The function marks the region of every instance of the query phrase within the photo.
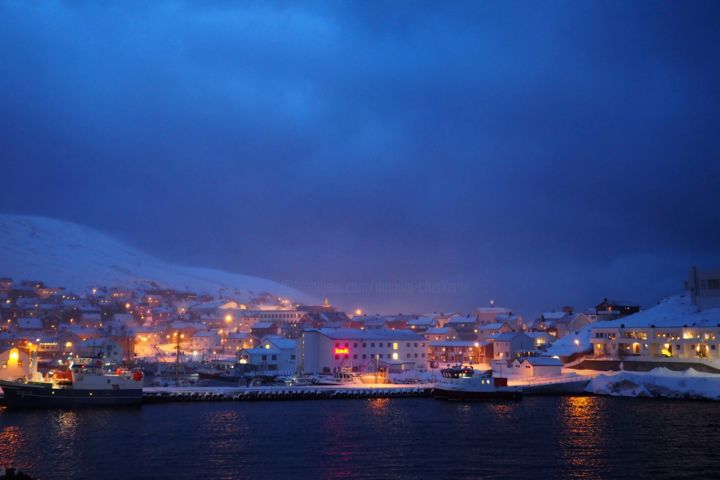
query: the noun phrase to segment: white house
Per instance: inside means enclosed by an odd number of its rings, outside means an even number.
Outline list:
[[[516,358],[510,365],[513,374],[528,377],[556,377],[561,376],[562,367],[562,363],[559,359],[551,357],[547,357],[529,356],[531,357]]]
[[[258,347],[254,348],[243,349],[238,352],[238,362],[244,371],[250,371],[267,375],[290,375],[296,372],[297,366],[298,346],[296,340],[286,338],[278,336],[266,336]]]
[[[37,363],[32,356],[16,348],[12,348],[4,352],[0,353],[0,379],[5,380],[16,380],[20,378],[25,378],[34,376],[37,372]]]

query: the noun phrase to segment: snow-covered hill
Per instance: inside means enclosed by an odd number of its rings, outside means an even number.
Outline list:
[[[0,214],[0,277],[10,277],[16,281],[23,279],[40,280],[51,286],[62,286],[71,291],[81,293],[91,286],[121,286],[129,288],[156,286],[232,297],[246,301],[264,292],[305,303],[313,302],[314,298],[270,280],[211,269],[177,266],[141,252],[107,235],[88,227],[69,222],[46,218]]]

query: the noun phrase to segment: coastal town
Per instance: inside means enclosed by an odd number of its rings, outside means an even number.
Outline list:
[[[650,371],[657,368],[720,374],[720,270],[692,268],[682,286],[683,293],[646,308],[634,303],[603,298],[594,307],[578,311],[569,306],[560,306],[527,319],[508,308],[491,304],[469,312],[370,314],[358,309],[349,313],[334,307],[328,299],[318,305],[304,305],[265,292],[243,302],[230,296],[161,288],[130,289],[99,284],[79,293],[35,279],[0,278],[0,380],[15,380],[66,368],[79,357],[100,358],[108,368],[120,365],[143,371],[145,387],[178,387],[196,384],[214,384],[243,386],[329,384],[429,384],[438,380],[441,370],[461,365],[509,379],[511,384],[527,386],[554,379],[589,378],[608,371]]]

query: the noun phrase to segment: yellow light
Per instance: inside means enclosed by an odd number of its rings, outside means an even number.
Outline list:
[[[231,323],[233,320],[233,316],[229,314],[225,316],[225,320],[227,323]]]
[[[10,356],[8,359],[8,367],[13,368],[13,367],[17,367],[18,361],[20,357],[20,353],[17,348],[13,348],[10,352]]]
[[[266,344],[265,347],[265,349],[269,349],[271,348],[270,344]]]
[[[358,316],[362,315],[363,312],[362,309],[358,308],[355,311],[355,315]]]
[[[70,347],[71,349],[73,345],[71,341],[69,341],[65,343],[65,347],[69,349]]]
[[[394,360],[398,360],[399,356],[397,352],[393,352],[392,355],[392,359]]]
[[[393,345],[393,350],[398,350],[399,347],[397,342],[394,342]]]

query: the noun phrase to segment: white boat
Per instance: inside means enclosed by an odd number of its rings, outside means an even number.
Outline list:
[[[481,373],[475,372],[472,367],[456,365],[458,366],[441,370],[442,380],[436,383],[433,392],[435,398],[454,400],[487,399],[520,399],[522,395],[522,389],[518,387],[512,387],[507,385],[507,378],[493,377],[491,371]]]
[[[19,380],[15,381],[0,381],[0,386],[4,393],[3,403],[12,408],[68,408],[92,406],[136,405],[142,403],[143,373],[138,370],[132,371],[120,368],[111,373],[103,371],[103,362],[101,358],[77,358],[66,371],[53,371],[42,381]]]

